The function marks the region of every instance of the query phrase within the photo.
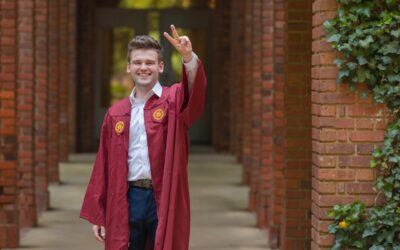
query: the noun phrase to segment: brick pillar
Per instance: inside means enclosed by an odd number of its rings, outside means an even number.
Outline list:
[[[250,210],[257,211],[260,204],[258,199],[259,187],[259,182],[263,180],[260,175],[261,149],[261,91],[262,87],[261,74],[262,69],[261,42],[261,0],[254,0],[252,4],[251,16],[252,28],[252,40],[251,45],[252,49],[251,62],[252,62],[251,69],[251,77],[246,84],[251,86],[250,106],[252,113],[250,123],[251,121],[250,140],[250,155],[251,159],[250,172],[251,177],[249,199]]]
[[[262,93],[261,100],[262,104],[261,113],[261,151],[262,149],[261,156],[260,176],[261,180],[258,187],[259,191],[259,206],[257,211],[258,217],[258,222],[261,227],[266,227],[268,224],[268,211],[272,206],[271,192],[272,188],[273,178],[272,172],[273,166],[273,156],[272,152],[273,144],[272,132],[273,128],[273,100],[274,96],[273,85],[274,80],[273,76],[274,62],[274,46],[274,8],[273,10],[274,2],[269,0],[263,0],[261,8],[262,30],[261,29],[262,35],[261,39],[262,41],[261,53],[262,61],[262,87],[261,91]]]
[[[20,227],[33,227],[37,222],[35,195],[33,163],[34,145],[33,139],[34,103],[34,65],[34,24],[33,13],[34,3],[29,0],[20,0],[18,3],[18,56],[17,79],[17,121],[18,137],[17,135],[18,147],[18,184],[19,190],[18,199]]]
[[[233,0],[231,4],[231,20],[230,18],[231,26],[231,51],[230,55],[231,67],[229,81],[232,85],[230,92],[231,119],[230,128],[231,132],[230,143],[230,151],[236,155],[238,161],[242,163],[242,155],[243,131],[242,127],[244,122],[244,100],[243,96],[244,88],[243,80],[244,64],[244,22],[243,18],[244,12],[244,2],[240,0]]]
[[[69,96],[68,87],[68,65],[69,67],[68,58],[69,58],[68,53],[68,0],[59,0],[58,11],[59,18],[58,27],[59,40],[58,49],[58,60],[59,66],[58,70],[59,74],[58,102],[59,108],[59,134],[58,138],[59,140],[58,144],[59,150],[59,161],[67,161],[68,159],[68,116],[68,100]]]
[[[48,128],[47,123],[47,114],[48,116],[47,101],[48,75],[48,46],[47,29],[49,20],[48,19],[48,7],[47,0],[35,0],[35,55],[35,80],[34,101],[35,105],[34,114],[34,135],[35,149],[34,153],[35,191],[37,210],[39,213],[49,208],[48,175],[48,170],[47,165],[48,161],[47,154],[47,132]]]
[[[287,0],[286,9],[286,19],[287,25],[285,39],[285,94],[284,98],[285,136],[285,166],[283,171],[284,181],[284,194],[281,229],[280,230],[280,249],[310,249],[311,225],[311,91],[311,35],[312,19],[311,0]]]
[[[337,76],[337,67],[333,64],[334,54],[330,46],[325,40],[322,24],[325,20],[330,19],[336,14],[337,4],[335,0],[317,0],[313,2],[312,61],[312,189],[312,249],[329,249],[334,240],[333,236],[327,233],[327,228],[330,221],[327,216],[327,211],[336,204],[349,203],[356,200],[361,200],[369,206],[374,204],[375,194],[372,189],[375,177],[374,172],[369,166],[372,151],[377,144],[383,141],[386,124],[385,114],[383,106],[374,104],[371,98],[365,99],[360,98],[360,92],[367,89],[363,85],[354,92],[349,91],[346,84],[337,85],[335,81]]]
[[[77,78],[76,76],[77,66],[77,18],[76,14],[77,10],[77,5],[76,0],[69,0],[68,3],[68,60],[68,96],[68,132],[69,152],[76,152],[76,105],[77,97],[76,99],[77,92],[76,88],[77,84]]]
[[[16,83],[17,55],[17,2],[9,0],[1,0],[0,3],[0,248],[8,247],[13,248],[17,247],[19,239],[19,227],[17,197],[18,192],[17,185],[17,144],[16,113],[16,91],[17,87]]]
[[[213,83],[212,90],[214,99],[213,100],[213,120],[212,118],[213,126],[212,125],[213,132],[212,145],[218,151],[216,152],[228,151],[229,147],[230,129],[229,130],[230,122],[230,103],[225,100],[230,94],[232,87],[229,81],[229,72],[231,65],[230,61],[228,60],[230,53],[230,13],[231,1],[218,1],[216,4],[216,8],[214,12],[214,30],[215,36],[219,38],[214,40],[214,50],[213,57],[214,69],[217,69],[213,76]]]
[[[80,108],[77,112],[77,151],[82,152],[95,151],[97,148],[95,138],[95,126],[94,119],[88,119],[88,117],[93,117],[95,112],[95,99],[94,78],[95,64],[94,60],[95,36],[95,18],[96,0],[87,0],[85,1],[78,1],[78,15],[79,20],[78,33],[78,58],[77,67],[78,83],[77,104]]]
[[[48,130],[48,145],[47,143],[49,178],[49,182],[57,182],[59,179],[58,163],[59,159],[59,87],[60,80],[59,73],[59,34],[59,0],[48,1],[49,7],[49,16],[48,37],[49,41],[48,45],[49,55],[48,61],[49,65],[48,86],[48,118],[47,122]]]
[[[274,14],[274,26],[273,49],[274,58],[273,69],[273,89],[274,95],[273,99],[272,128],[272,136],[273,144],[271,152],[273,156],[272,161],[272,166],[271,170],[272,178],[268,203],[267,217],[268,217],[269,238],[271,247],[275,247],[279,245],[279,233],[281,221],[284,184],[283,179],[283,170],[285,166],[285,154],[284,156],[285,143],[284,139],[285,135],[285,120],[284,99],[285,77],[284,73],[285,49],[285,36],[286,28],[285,11],[286,1],[278,0],[274,0],[273,6]]]
[[[251,138],[252,104],[252,80],[252,36],[252,1],[245,1],[243,5],[244,9],[244,66],[244,81],[241,83],[244,85],[243,98],[243,111],[244,109],[243,118],[242,134],[243,138],[242,150],[243,168],[243,174],[242,178],[244,183],[249,184],[251,183],[251,159]],[[254,210],[254,204],[250,204],[250,208]]]

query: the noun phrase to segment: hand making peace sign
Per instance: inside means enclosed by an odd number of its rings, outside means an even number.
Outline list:
[[[167,40],[174,46],[182,57],[184,62],[186,63],[192,60],[192,45],[188,37],[186,36],[179,36],[176,30],[174,25],[171,25],[171,32],[173,36],[172,38],[167,32],[164,32],[164,35]]]

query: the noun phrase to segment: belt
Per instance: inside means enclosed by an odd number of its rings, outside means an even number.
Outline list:
[[[152,180],[150,179],[141,179],[139,180],[133,181],[129,181],[129,185],[133,187],[136,187],[148,189],[153,189],[152,182]]]

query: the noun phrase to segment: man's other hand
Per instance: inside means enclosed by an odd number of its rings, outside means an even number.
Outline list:
[[[93,225],[92,229],[95,237],[97,241],[104,242],[105,238],[105,227],[103,226]]]

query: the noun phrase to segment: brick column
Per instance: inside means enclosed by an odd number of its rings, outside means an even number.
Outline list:
[[[273,52],[274,56],[273,73],[273,89],[274,95],[273,100],[272,133],[273,145],[271,153],[273,154],[271,171],[272,177],[271,186],[268,204],[268,222],[270,245],[274,247],[278,246],[279,233],[281,221],[284,184],[283,179],[283,170],[285,166],[284,144],[285,130],[284,90],[285,84],[284,66],[285,58],[285,34],[286,30],[285,9],[286,1],[278,0],[274,0],[273,8],[274,12],[274,23]]]
[[[17,3],[12,0],[1,0],[0,3],[0,248],[10,247],[13,248],[17,247],[19,239],[19,225],[17,199],[18,190],[17,185],[17,147],[16,110],[16,91],[17,87],[16,83],[17,55]]]
[[[34,158],[33,127],[34,115],[33,117],[34,103],[34,65],[34,24],[33,13],[34,3],[29,0],[20,0],[18,3],[18,56],[17,79],[17,124],[18,134],[17,138],[18,144],[18,184],[19,190],[18,199],[20,227],[31,227],[37,224],[34,178],[33,164]]]
[[[59,37],[59,0],[48,1],[49,7],[49,16],[48,37],[49,41],[48,46],[49,56],[48,60],[49,65],[48,86],[48,118],[47,122],[48,130],[48,145],[47,143],[49,178],[49,182],[55,182],[59,180],[58,162],[59,160],[59,132],[60,134],[59,125],[59,85],[60,81],[59,70],[59,44],[60,46]]]
[[[59,134],[58,138],[59,140],[58,144],[59,148],[59,161],[68,161],[68,100],[69,96],[68,85],[68,65],[69,67],[68,58],[69,58],[68,53],[68,0],[59,0],[58,11],[59,18],[58,27],[59,40],[58,49],[59,69],[58,67],[59,77],[58,99],[59,111]]]
[[[243,95],[244,89],[243,79],[244,65],[244,22],[243,18],[244,12],[244,2],[240,0],[233,0],[231,4],[231,20],[230,18],[231,25],[231,51],[230,55],[231,67],[229,81],[232,85],[230,93],[231,119],[230,128],[231,132],[230,143],[230,151],[235,154],[239,162],[242,162],[242,155],[243,131],[242,127],[244,122],[244,104],[243,106],[244,99]]]
[[[47,101],[48,75],[48,46],[47,29],[49,20],[48,19],[48,0],[35,0],[35,55],[35,79],[36,81],[34,95],[34,101],[35,105],[34,114],[34,135],[35,149],[34,153],[35,185],[36,206],[39,213],[49,208],[48,175],[48,170],[47,165],[48,161],[47,154],[47,132],[48,128],[47,123],[47,114],[48,116]]]
[[[260,175],[261,149],[261,86],[262,83],[261,78],[262,65],[261,46],[261,0],[254,0],[252,4],[251,17],[252,15],[252,40],[251,45],[252,49],[251,62],[252,60],[251,71],[251,77],[246,84],[251,85],[251,91],[250,102],[252,114],[250,122],[251,122],[250,138],[250,155],[251,159],[250,172],[251,177],[249,199],[249,204],[250,210],[257,211],[260,204],[258,195],[259,191],[259,184],[262,180]]]
[[[360,92],[366,90],[365,86],[361,86],[354,92],[349,91],[346,84],[337,85],[335,81],[337,74],[337,69],[333,62],[335,56],[330,46],[325,40],[322,24],[325,20],[330,19],[336,14],[337,4],[335,0],[317,0],[313,2],[312,61],[312,189],[312,249],[329,249],[334,240],[333,236],[327,233],[327,228],[330,221],[327,215],[327,211],[336,204],[349,203],[356,200],[361,200],[369,206],[374,203],[375,195],[372,189],[375,177],[373,169],[368,168],[372,150],[375,146],[383,141],[386,124],[384,107],[374,104],[371,98],[365,99],[360,98]]]
[[[229,81],[229,71],[232,63],[228,60],[230,53],[230,44],[231,40],[230,33],[230,15],[231,1],[218,1],[216,4],[216,8],[214,12],[214,18],[215,22],[213,26],[215,27],[213,32],[218,39],[214,39],[214,45],[213,62],[215,71],[213,77],[212,96],[213,94],[212,125],[213,134],[212,143],[213,147],[219,152],[224,151],[228,151],[229,147],[230,129],[229,131],[230,121],[230,111],[231,107],[226,98],[229,97],[232,87]]]
[[[262,104],[261,113],[261,132],[261,161],[260,178],[262,179],[259,183],[259,206],[257,211],[258,215],[258,222],[261,227],[266,227],[268,223],[268,211],[272,206],[271,201],[272,203],[271,194],[273,177],[272,173],[273,165],[273,156],[272,152],[273,144],[272,132],[273,128],[273,104],[274,92],[273,90],[274,74],[273,70],[274,66],[274,50],[274,1],[268,0],[263,0],[261,8],[262,12],[261,16],[262,22],[262,38],[261,36],[262,44],[261,52],[262,62],[262,95],[261,100]]]
[[[94,78],[95,64],[94,60],[95,46],[95,18],[96,0],[87,0],[85,1],[78,1],[78,16],[79,21],[78,32],[78,56],[77,67],[78,83],[77,104],[80,108],[77,112],[77,151],[80,152],[95,151],[97,148],[95,138],[95,124],[93,118],[89,119],[87,117],[93,117],[95,112],[95,99]]]
[[[244,71],[243,73],[244,77],[244,81],[241,83],[244,85],[243,90],[243,126],[241,127],[242,131],[243,141],[242,146],[243,174],[242,178],[244,183],[249,184],[251,183],[251,141],[251,137],[252,105],[252,62],[252,1],[245,1],[243,5],[244,11],[244,52],[244,65],[243,63]],[[254,208],[254,205],[250,204],[250,208]]]
[[[68,117],[68,132],[69,152],[76,152],[76,105],[77,97],[76,99],[77,92],[76,88],[77,84],[77,79],[76,75],[77,67],[77,15],[77,5],[76,0],[69,0],[68,3],[68,67]]]
[[[283,171],[284,181],[284,194],[281,229],[280,230],[280,249],[310,249],[311,225],[311,91],[311,54],[312,0],[287,0],[286,9],[286,19],[287,25],[285,37],[285,86],[284,107],[285,121],[285,167]]]

